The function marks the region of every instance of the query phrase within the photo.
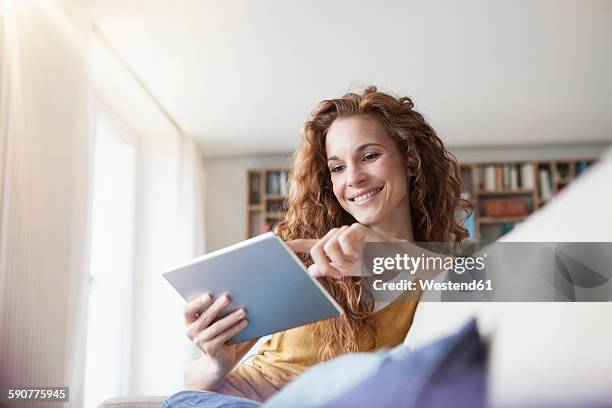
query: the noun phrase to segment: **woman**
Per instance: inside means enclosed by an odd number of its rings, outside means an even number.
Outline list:
[[[206,294],[188,304],[185,310],[187,335],[203,352],[185,372],[187,389],[213,391],[219,394],[200,393],[200,397],[218,399],[224,394],[262,402],[279,390],[282,386],[313,365],[344,353],[376,350],[383,347],[393,347],[402,343],[411,325],[419,294],[411,291],[385,307],[377,305],[364,279],[359,277],[358,250],[362,242],[458,242],[467,237],[467,231],[455,220],[455,211],[467,205],[460,197],[460,172],[455,160],[420,113],[413,110],[413,102],[408,97],[396,98],[370,87],[361,94],[350,93],[340,98],[321,102],[304,125],[300,144],[294,156],[286,218],[276,226],[276,233],[301,255],[311,274],[319,278],[346,313],[341,317],[277,333],[263,346],[250,365],[242,365],[231,371],[256,341],[230,346],[224,343],[248,325],[246,310],[238,310],[214,323],[210,324],[229,303],[228,294],[215,299]],[[184,400],[194,397],[181,393]],[[174,396],[168,402],[178,402]]]

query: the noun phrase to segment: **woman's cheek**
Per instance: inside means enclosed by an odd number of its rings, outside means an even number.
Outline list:
[[[336,199],[344,208],[344,202],[342,199],[342,192],[340,188],[335,185],[333,185],[333,192]]]
[[[341,198],[343,195],[343,189],[342,178],[340,174],[336,174],[338,175],[333,175],[331,179],[332,183],[332,189],[335,196],[337,200],[341,202]]]

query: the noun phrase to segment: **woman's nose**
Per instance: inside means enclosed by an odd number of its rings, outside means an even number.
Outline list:
[[[348,185],[351,187],[358,187],[362,185],[367,179],[367,175],[362,170],[359,166],[350,166],[348,170],[349,170],[348,179]]]

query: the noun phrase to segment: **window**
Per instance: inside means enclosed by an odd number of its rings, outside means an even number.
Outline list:
[[[97,406],[102,399],[124,394],[127,388],[130,315],[130,299],[133,262],[134,190],[135,156],[133,140],[125,128],[102,104],[98,103],[95,140],[90,273],[85,381],[84,406]]]

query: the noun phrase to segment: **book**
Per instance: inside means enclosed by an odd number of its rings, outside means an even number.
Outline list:
[[[540,192],[540,196],[543,201],[549,200],[552,195],[552,188],[550,176],[550,172],[546,169],[540,169],[538,173],[539,174]]]
[[[484,189],[492,191],[496,190],[496,167],[493,165],[487,165],[484,170]]]
[[[510,165],[508,164],[504,164],[503,167],[503,188],[507,190],[508,189],[510,189]]]
[[[580,162],[576,163],[575,168],[577,177],[579,175],[589,167],[589,163],[585,161]]]
[[[510,165],[510,189],[512,190],[516,190],[519,188],[518,175],[518,169],[516,165],[512,165],[511,167]]]
[[[267,175],[267,181],[266,179],[267,189],[267,193],[277,195],[281,193],[280,172],[269,172]]]
[[[280,173],[280,194],[284,196],[288,195],[288,173],[284,171]]]
[[[534,171],[534,167],[532,163],[525,163],[521,165],[521,188],[527,189],[531,189],[535,187]]]
[[[251,176],[250,179],[250,186],[249,203],[252,204],[256,204],[261,202],[260,185],[260,177],[256,176]]]

